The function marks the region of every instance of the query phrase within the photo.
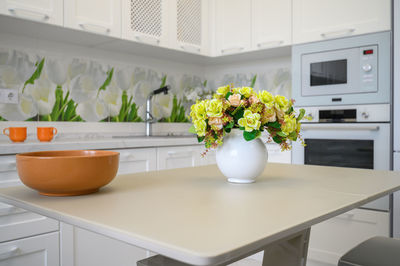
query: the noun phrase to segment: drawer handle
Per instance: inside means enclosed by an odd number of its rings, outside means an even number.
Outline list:
[[[259,49],[271,48],[280,46],[285,42],[282,40],[276,40],[278,41],[274,41],[262,42],[258,43],[257,46]]]
[[[137,40],[143,43],[151,44],[155,45],[159,45],[160,41],[160,39],[156,37],[148,35],[140,34],[136,34],[135,37]]]
[[[182,44],[180,45],[182,49],[186,51],[199,53],[200,52],[200,48],[196,46],[187,44]]]
[[[336,130],[347,131],[351,130],[366,131],[377,131],[381,128],[379,126],[361,125],[346,125],[348,126],[342,125],[324,125],[320,124],[316,125],[306,124],[302,124],[302,129],[305,130]]]
[[[325,32],[326,33],[321,33],[321,37],[326,38],[340,37],[350,35],[353,33],[354,33],[355,29],[354,28],[350,28],[348,29],[344,29],[335,31]]]
[[[49,19],[50,18],[47,14],[31,10],[17,7],[12,7],[14,8],[8,8],[8,11],[14,15],[18,17],[26,18],[35,20],[40,21],[45,21]],[[21,12],[23,13],[20,13]]]
[[[244,47],[240,46],[235,46],[237,47],[232,47],[221,49],[221,53],[224,54],[229,53],[227,54],[231,53],[240,52],[244,50]]]
[[[101,25],[94,24],[85,22],[82,22],[78,24],[82,29],[93,32],[99,33],[103,33],[107,34],[111,32],[110,28],[105,27]]]
[[[11,257],[20,249],[16,246],[10,246],[12,247],[6,247],[4,250],[0,250],[0,260],[3,260]]]
[[[131,161],[135,159],[135,156],[133,154],[130,154],[122,156],[120,161],[122,162]]]
[[[167,154],[169,157],[176,156],[182,156],[186,155],[188,156],[192,156],[192,152],[180,152],[172,151],[168,151]]]
[[[20,213],[22,209],[20,209],[14,206],[10,206],[10,207],[1,208],[0,211],[0,216],[4,216],[17,213]]]

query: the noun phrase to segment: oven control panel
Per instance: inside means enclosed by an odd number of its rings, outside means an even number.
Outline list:
[[[360,60],[360,75],[361,85],[365,91],[377,91],[377,73],[378,49],[376,45],[372,46],[362,47],[359,48]]]

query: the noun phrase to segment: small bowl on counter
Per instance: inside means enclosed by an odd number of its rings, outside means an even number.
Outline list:
[[[46,151],[23,153],[16,155],[17,168],[18,174],[22,182],[27,186],[38,191],[40,194],[48,196],[72,196],[88,194],[96,192],[102,187],[111,182],[117,174],[119,163],[119,153],[111,151],[87,150],[72,150],[70,151]]]

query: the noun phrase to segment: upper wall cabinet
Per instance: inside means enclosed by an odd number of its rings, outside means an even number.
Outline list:
[[[216,18],[215,33],[216,55],[224,55],[248,51],[251,49],[251,1],[235,0],[215,0],[215,14]]]
[[[293,43],[302,43],[342,37],[386,30],[390,30],[391,26],[391,0],[336,0],[332,1],[310,0],[295,0],[293,3]]]
[[[253,49],[264,49],[288,45],[292,44],[292,7],[291,0],[252,0],[252,45]]]
[[[171,1],[168,5],[172,5],[170,18],[170,25],[169,30],[171,47],[188,52],[206,54],[207,50],[208,32],[207,34],[208,8],[208,1],[202,0],[173,0],[175,1],[168,0]]]
[[[92,32],[117,37],[121,37],[121,0],[64,0],[64,10],[65,26],[73,28]]]
[[[168,0],[122,0],[122,36],[124,39],[128,39],[144,43],[153,45],[168,46]]]
[[[20,18],[38,21],[53,24],[59,25],[63,26],[63,0],[0,0],[0,13],[2,14],[14,16]]]

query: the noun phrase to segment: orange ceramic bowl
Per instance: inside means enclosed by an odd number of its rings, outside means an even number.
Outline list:
[[[17,168],[20,179],[27,186],[40,192],[40,194],[50,196],[70,196],[87,194],[97,192],[99,188],[104,186],[111,182],[117,173],[119,162],[119,153],[110,151],[75,150],[71,151],[47,151],[23,153],[16,155]]]

